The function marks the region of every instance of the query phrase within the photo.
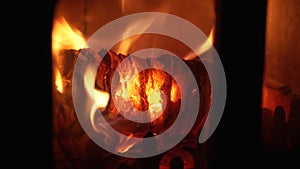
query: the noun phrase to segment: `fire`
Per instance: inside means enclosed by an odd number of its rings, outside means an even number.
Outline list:
[[[60,61],[58,57],[61,50],[66,49],[80,49],[86,46],[86,41],[83,36],[82,32],[75,28],[72,28],[65,19],[64,17],[60,17],[60,18],[54,20],[53,24],[52,35],[52,54],[56,61],[59,63]]]
[[[55,84],[57,88],[57,91],[61,93],[63,93],[63,80],[59,70],[56,68],[54,69],[55,73]]]
[[[199,48],[195,51],[197,55],[196,57],[193,53],[187,55],[187,56],[184,57],[185,60],[191,60],[198,56],[199,56],[204,53],[206,52],[213,47],[214,39],[215,28],[213,27],[211,30],[209,35],[206,41],[198,47]]]
[[[150,73],[150,76],[148,76],[145,92],[147,97],[148,104],[149,104],[148,108],[150,113],[150,119],[156,119],[163,109],[162,104],[163,103],[162,94],[160,91],[162,86],[164,83],[167,75],[159,71],[152,71],[151,69]]]
[[[151,114],[151,115],[156,113],[157,112],[161,112],[162,110],[162,103],[161,103],[162,101],[161,94],[159,90],[153,90],[152,88],[152,90],[149,94],[147,98],[149,105],[149,110]]]
[[[101,108],[105,108],[107,106],[109,99],[110,95],[106,92],[99,90],[94,89],[95,99],[98,107]]]
[[[128,107],[129,103],[133,106],[135,110],[123,108],[122,111],[126,111],[123,113],[131,113],[134,117],[139,115],[137,110],[142,111],[148,111],[148,118],[152,121],[159,117],[163,111],[163,107],[166,102],[166,98],[164,92],[163,93],[162,88],[167,78],[167,74],[162,71],[154,69],[149,69],[136,73],[133,73],[138,71],[137,70],[134,66],[129,69],[120,70],[120,77],[120,83],[117,89],[115,96],[119,103],[123,105]]]
[[[126,152],[131,148],[138,143],[138,140],[136,139],[131,139],[134,138],[134,134],[132,132],[128,137],[122,136],[121,135],[120,141],[117,147],[116,146],[116,151],[119,153],[124,153]]]
[[[52,36],[52,56],[57,68],[54,68],[55,78],[55,85],[57,86],[57,90],[61,93],[63,93],[63,84],[64,86],[63,78],[59,69],[62,65],[63,58],[59,58],[60,52],[61,51],[65,49],[80,49],[85,46],[86,42],[84,38],[83,39],[83,34],[77,29],[71,27],[67,22],[64,17],[62,17],[58,19],[55,19],[53,23]]]
[[[168,101],[167,97],[169,97],[169,101],[176,102],[180,99],[180,91],[176,81],[171,78],[170,75],[165,72],[155,68],[147,69],[138,72],[137,66],[133,58],[130,63],[130,69],[129,66],[129,62],[122,65],[118,69],[120,77],[120,81],[119,85],[116,89],[115,96],[119,103],[123,104],[125,108],[120,110],[125,114],[130,114],[133,116],[140,116],[140,112],[136,110],[144,111],[148,113],[147,115],[151,122],[158,119],[160,120],[164,120],[164,118],[160,118]],[[133,139],[134,134],[130,134],[127,138],[122,136],[115,150],[119,153],[124,153],[130,150],[133,146],[137,144],[137,140]],[[126,109],[130,103],[134,109]]]
[[[93,129],[97,132],[103,135],[108,144],[113,138],[106,125],[107,124],[96,119],[96,110],[100,109],[104,110],[109,105],[110,98],[116,98],[114,103],[117,108],[117,104],[121,105],[119,110],[126,114],[139,117],[141,111],[146,112],[147,119],[151,122],[157,119],[163,113],[168,101],[177,102],[180,97],[180,92],[178,86],[167,73],[158,69],[147,69],[140,72],[138,71],[145,60],[139,59],[118,66],[116,71],[119,73],[119,80],[117,84],[116,90],[110,92],[101,90],[95,87],[95,79],[97,72],[92,67],[88,67],[83,73],[83,77],[84,87],[92,103],[88,116]],[[65,18],[61,17],[61,18],[54,20],[52,34],[52,55],[55,65],[55,83],[58,92],[63,93],[64,81],[60,69],[64,60],[62,55],[60,54],[62,50],[71,49],[75,49],[76,50],[88,47],[83,35],[79,30],[74,28],[69,25]],[[145,25],[144,22],[131,24],[126,27],[123,33],[123,39],[117,48],[116,53],[120,53],[125,55],[129,55],[131,51],[132,43],[138,40],[140,36],[131,37],[132,33],[141,34],[150,27],[152,22],[151,21]],[[128,139],[120,138],[115,150],[120,153],[125,153],[134,146],[137,142],[132,133]],[[111,118],[111,120],[117,120],[112,118]]]
[[[180,97],[180,92],[179,88],[175,82],[173,81],[172,80],[172,85],[171,89],[170,98],[172,102],[177,102],[178,100],[181,96]]]
[[[100,132],[96,126],[94,120],[94,116],[98,108],[104,108],[107,106],[110,96],[107,92],[95,89],[95,79],[93,79],[95,76],[96,72],[91,69],[93,68],[89,67],[88,67],[84,75],[84,85],[87,92],[92,99],[93,105],[90,111],[90,120],[93,127],[96,131]]]
[[[84,82],[85,88],[87,91],[90,97],[92,97],[94,101],[95,105],[97,105],[98,108],[105,108],[107,105],[110,97],[109,93],[106,92],[101,90],[95,89],[94,80],[92,80],[94,76],[93,75],[94,72],[90,69],[87,69],[84,76]]]
[[[118,148],[115,150],[119,153],[123,153],[127,152],[130,148],[134,146],[136,143],[132,143],[130,144],[129,144],[125,146]]]
[[[210,32],[209,37],[208,35],[208,39],[204,45],[202,45],[203,47],[201,48],[205,49],[202,51],[207,51],[208,49],[212,47],[212,45],[214,42],[215,27],[213,27]]]
[[[138,20],[128,25],[127,26],[121,36],[122,36],[122,40],[115,50],[116,53],[123,53],[121,54],[127,55],[131,54],[132,51],[133,53],[133,48],[137,48],[133,44],[137,45],[138,40],[140,40],[142,36],[142,35],[153,23],[156,18],[146,18],[143,20]],[[131,36],[134,35],[136,36]]]

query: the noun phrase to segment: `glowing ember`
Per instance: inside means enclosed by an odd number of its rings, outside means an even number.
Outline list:
[[[177,102],[178,100],[181,96],[180,97],[180,92],[179,88],[175,82],[173,81],[172,80],[172,85],[171,89],[170,98],[172,102]]]
[[[133,65],[130,70],[124,68],[128,66],[123,66],[124,69],[120,68],[119,73],[120,77],[120,81],[119,85],[116,89],[115,99],[119,101],[117,102],[118,106],[123,106],[122,111],[124,111],[123,113],[131,114],[133,116],[139,116],[139,111],[147,111],[150,122],[156,119],[163,113],[164,107],[162,106],[166,105],[167,101],[166,94],[162,86],[166,83],[166,79],[170,81],[170,77],[168,77],[168,74],[164,72],[157,69],[149,69],[136,73],[133,73],[138,71]],[[173,100],[176,100],[178,95],[173,94]],[[176,93],[177,88],[173,86],[173,93]],[[128,109],[130,103],[135,109]],[[169,86],[170,90],[171,92],[171,86]]]
[[[158,113],[162,111],[162,103],[161,103],[162,101],[160,91],[156,90],[155,90],[151,92],[147,98],[149,105],[149,110],[151,114],[149,115],[155,114],[157,111]]]
[[[161,91],[160,93],[161,88],[164,83],[166,78],[166,74],[159,71],[152,71],[151,69],[150,74],[149,78],[148,76],[145,92],[147,97],[148,105],[148,109],[150,113],[150,119],[154,119],[158,117],[158,116],[162,111],[163,110],[162,106],[163,100],[161,96]]]

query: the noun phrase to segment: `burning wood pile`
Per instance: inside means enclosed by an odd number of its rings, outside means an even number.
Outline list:
[[[169,59],[170,65],[160,65],[173,67],[180,75],[180,70],[173,64],[171,56],[164,56],[158,57],[153,60],[147,60],[136,57],[132,57],[120,67],[120,62],[129,56],[117,54],[112,51],[103,50],[95,53],[88,49],[81,49],[79,50],[62,50],[62,57],[70,61],[61,70],[57,72],[55,81],[56,90],[53,90],[53,118],[54,135],[53,139],[56,160],[63,162],[60,164],[67,164],[71,162],[63,161],[70,158],[74,161],[84,158],[91,152],[87,152],[87,146],[91,141],[80,126],[74,109],[72,97],[72,80],[73,70],[78,54],[81,53],[90,61],[96,62],[102,57],[95,81],[94,90],[95,94],[99,100],[99,109],[101,109],[104,117],[114,129],[121,133],[131,137],[145,137],[146,133],[160,134],[170,127],[176,119],[180,108],[180,103],[181,97],[187,97],[192,94],[194,89],[189,89],[189,85],[184,89],[179,89],[177,83],[168,73],[158,69],[146,69],[138,73],[132,65],[140,66],[146,64],[159,66],[159,60],[165,57]],[[188,138],[189,143],[197,144],[197,138],[209,107],[210,99],[210,86],[208,77],[204,67],[199,58],[197,59],[184,61],[192,70],[197,80],[199,86],[201,103],[197,121]],[[130,141],[121,139],[119,140],[114,140],[116,145],[116,151],[121,152],[127,151],[132,146]],[[149,122],[145,123],[139,123],[129,120],[122,115],[124,114],[131,118],[140,117],[137,110],[149,112],[145,117],[149,117]],[[118,73],[116,77],[118,82],[113,89],[113,74],[118,71],[126,71],[126,74]],[[131,76],[131,83],[125,84],[126,76]],[[116,107],[115,103],[120,104],[119,106],[122,113],[120,113]],[[113,97],[117,98],[117,102],[112,101]],[[184,81],[190,77],[182,77]],[[114,93],[114,96],[110,96],[110,93]],[[94,115],[96,121],[98,115]],[[105,153],[103,152],[98,147],[98,151]],[[100,155],[99,158],[107,155]],[[180,91],[185,89],[187,92]]]
[[[99,66],[91,88],[85,87],[90,94],[95,96],[96,109],[99,109],[108,124],[117,131],[127,136],[127,139],[113,136],[111,133],[107,132],[105,126],[99,125],[98,119],[99,111],[91,111],[90,116],[92,128],[102,134],[104,142],[108,143],[114,146],[116,152],[123,153],[131,149],[132,147],[141,143],[132,141],[130,138],[143,138],[158,135],[169,129],[176,119],[181,108],[184,112],[188,112],[191,107],[182,107],[182,100],[187,105],[194,105],[195,100],[186,98],[190,98],[195,92],[199,92],[200,101],[196,122],[188,134],[177,147],[188,145],[197,148],[198,145],[197,140],[209,109],[211,98],[211,87],[209,78],[205,68],[199,57],[188,60],[180,59],[186,64],[193,74],[193,77],[185,76],[183,70],[175,61],[175,56],[167,55],[163,55],[150,59],[145,59],[141,57],[133,55],[126,55],[105,49],[98,51],[82,47],[83,42],[79,41],[81,45],[63,45],[59,47],[53,45],[54,52],[53,67],[53,103],[53,147],[55,168],[92,168],[96,166],[100,166],[108,169],[112,167],[111,159],[117,165],[125,162],[127,165],[134,166],[140,163],[135,159],[120,157],[104,150],[95,144],[86,133],[79,122],[74,106],[74,101],[73,97],[81,97],[82,93],[74,88],[74,84],[79,83],[72,78],[77,74],[82,74],[82,81],[86,82],[86,78],[90,78],[89,71],[77,72],[74,69],[77,62],[85,62],[97,63]],[[191,87],[187,82],[186,85],[179,87],[179,82],[169,73],[176,74],[182,83],[191,79],[195,79],[198,88]],[[167,66],[171,72],[162,71]],[[139,71],[141,67],[152,67]],[[182,123],[182,128],[188,125]],[[174,133],[181,131],[170,131]]]

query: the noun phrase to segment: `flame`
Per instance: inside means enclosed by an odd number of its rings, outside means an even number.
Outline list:
[[[163,112],[168,99],[167,100],[167,95],[172,102],[176,102],[180,97],[180,91],[175,81],[166,73],[158,69],[147,69],[139,72],[136,64],[141,61],[132,58],[130,62],[126,58],[122,63],[117,69],[119,73],[119,81],[118,85],[114,90],[114,97],[116,106],[125,114],[129,117],[140,117],[140,111],[147,113],[146,116],[150,121],[153,121],[159,117]],[[171,84],[167,87],[162,88],[164,84]],[[165,81],[168,80],[168,82]]]
[[[178,100],[181,96],[180,95],[180,91],[178,85],[173,81],[172,80],[172,84],[170,96],[170,100],[173,102],[177,102]]]
[[[139,88],[141,85],[139,78],[139,76],[135,76],[132,80],[128,81],[125,79],[120,80],[124,83],[121,84],[129,84],[128,90],[127,90],[126,86],[122,85],[121,89],[128,91],[126,95],[122,95],[123,99],[127,100],[128,101],[130,99],[132,105],[136,106],[134,107],[140,107],[136,105],[140,105],[140,101],[142,98],[139,93],[140,93]],[[126,76],[127,79],[130,79],[130,77]],[[138,71],[136,70],[136,68],[134,72]]]
[[[61,50],[66,49],[80,49],[86,46],[86,40],[85,40],[83,35],[82,32],[77,29],[71,27],[65,19],[64,17],[60,17],[60,18],[54,20],[53,24],[52,35],[52,55],[57,59],[58,59],[59,53]]]
[[[198,47],[199,48],[195,50],[197,51],[195,51],[197,56],[194,55],[194,53],[190,53],[182,59],[189,60],[191,60],[195,58],[196,57],[197,57],[206,52],[213,47],[214,39],[215,28],[214,26],[211,30],[209,35],[206,41]]]
[[[211,30],[207,40],[201,47],[203,51],[203,53],[208,50],[213,46],[214,40],[215,27],[214,26]]]
[[[95,89],[95,80],[92,79],[94,78],[96,73],[93,71],[91,67],[88,67],[84,75],[84,85],[87,92],[90,97],[91,98],[92,98],[93,105],[90,112],[90,120],[93,127],[96,131],[101,132],[95,124],[94,120],[94,116],[96,112],[97,108],[104,108],[107,106],[110,96],[107,92]],[[104,134],[106,134],[105,132]]]
[[[102,136],[103,136],[103,142],[106,144],[112,144],[110,143],[114,140],[113,137],[114,137],[107,127],[107,122],[103,123],[100,121],[97,122],[97,126],[96,127],[95,118],[94,119],[95,115],[97,109],[105,108],[107,106],[109,99],[110,95],[107,92],[95,89],[95,80],[94,78],[96,74],[96,72],[90,65],[85,71],[83,80],[84,82],[84,86],[89,96],[92,100],[91,99],[92,104],[89,116],[91,124],[94,130]]]
[[[122,36],[123,36],[123,40],[120,43],[116,52],[117,53],[121,53],[125,55],[126,55],[130,54],[130,50],[132,46],[133,43],[138,40],[141,36],[142,35],[137,35],[128,39],[125,39],[128,37],[129,33],[129,32],[133,31],[133,26],[131,30],[131,28],[127,29],[128,30],[124,32]]]
[[[101,108],[105,108],[107,106],[109,99],[110,96],[109,93],[99,90],[94,89],[95,99],[98,107]]]
[[[116,151],[120,153],[124,153],[128,151],[129,149],[135,145],[135,143],[132,143],[127,145],[116,149]]]
[[[123,55],[127,55],[131,54],[132,51],[133,53],[133,48],[138,48],[135,46],[139,43],[136,43],[135,42],[138,42],[143,35],[146,31],[154,22],[154,20],[157,18],[153,18],[149,17],[151,18],[146,18],[143,20],[138,20],[135,22],[131,23],[128,25],[126,27],[124,31],[121,36],[122,36],[122,40],[118,46],[115,48],[118,48],[114,51],[117,53],[122,53]],[[134,45],[131,44],[135,44],[136,44]]]
[[[121,136],[118,146],[116,147],[116,151],[119,153],[124,153],[126,152],[136,144],[140,141],[137,139],[132,139],[134,135],[132,132],[128,137],[125,136]]]
[[[101,90],[95,89],[94,80],[90,80],[94,77],[93,74],[94,72],[90,69],[88,68],[85,73],[84,78],[84,82],[85,88],[90,97],[93,98],[94,103],[96,104],[98,108],[105,108],[107,105],[110,97],[109,93],[106,92]]]
[[[149,106],[148,108],[150,113],[150,117],[151,119],[155,119],[162,111],[163,110],[162,105],[163,100],[162,97],[162,93],[160,92],[162,85],[163,85],[166,78],[166,75],[163,73],[159,71],[152,71],[151,69],[150,74],[150,76],[148,76],[145,92],[147,96],[147,99]]]
[[[162,110],[162,103],[161,103],[162,101],[161,94],[159,90],[152,90],[149,95],[147,99],[149,104],[149,110],[151,114],[153,114],[157,112],[161,112]]]
[[[124,105],[123,110],[126,111],[128,107],[127,105],[131,102],[132,105],[136,105],[138,104],[140,99],[139,92],[136,88],[138,86],[140,86],[140,83],[137,76],[134,75],[138,74],[138,71],[135,65],[134,66],[134,62],[132,66],[128,63],[128,65],[126,61],[123,62],[126,62],[124,67],[121,66],[118,68],[120,73],[120,83],[118,87],[114,97],[115,97],[118,103],[119,104]],[[130,94],[127,93],[131,92],[130,93]]]
[[[161,88],[164,83],[166,78],[166,74],[160,71],[154,69],[150,69],[146,71],[138,73],[134,76],[132,76],[134,72],[137,72],[137,70],[133,65],[132,69],[127,70],[125,73],[121,73],[120,78],[120,83],[117,90],[115,97],[119,100],[121,104],[125,105],[132,104],[135,109],[144,111],[149,110],[149,114],[148,115],[151,121],[155,119],[162,113],[163,109],[164,95],[162,91],[161,93]],[[126,111],[126,113],[132,113],[137,116],[139,115],[133,110],[126,110],[124,107],[123,111]]]
[[[55,73],[55,84],[57,88],[57,91],[61,93],[63,93],[63,81],[62,76],[59,70],[57,69],[59,68],[56,68],[54,69]]]

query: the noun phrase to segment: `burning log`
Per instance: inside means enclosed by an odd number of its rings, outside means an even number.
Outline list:
[[[128,136],[144,138],[147,133],[160,134],[170,127],[176,119],[181,105],[182,98],[187,98],[197,89],[192,89],[187,85],[183,89],[179,89],[178,84],[170,74],[159,69],[160,66],[168,67],[179,76],[181,75],[179,66],[169,57],[169,65],[161,65],[160,59],[168,56],[161,56],[154,59],[156,60],[143,59],[133,56],[130,57],[110,51],[103,50],[96,52],[87,48],[78,50],[65,50],[61,52],[61,56],[64,60],[59,63],[65,66],[57,66],[62,78],[62,82],[63,92],[57,90],[53,90],[53,115],[54,135],[53,139],[55,154],[55,161],[63,161],[72,166],[77,165],[72,163],[70,159],[78,159],[88,161],[89,152],[86,150],[91,141],[81,127],[75,113],[72,98],[72,83],[77,83],[72,81],[73,70],[79,53],[83,55],[84,62],[95,62],[99,63],[94,89],[111,95],[105,105],[100,108],[101,112],[104,117],[114,129]],[[200,59],[198,58],[191,60],[183,60],[191,70],[195,77],[180,77],[183,81],[191,78],[195,78],[198,85],[200,96],[200,103],[198,116],[194,126],[185,141],[196,145],[198,136],[210,106],[211,87],[207,72]],[[153,119],[146,123],[138,123],[124,117],[123,114],[130,114],[138,116],[134,110],[126,107],[129,102],[134,109],[141,111],[152,111],[154,115]],[[118,140],[114,140],[114,144],[121,149],[117,151],[126,151],[127,141]],[[99,148],[94,150],[98,153],[99,159],[114,156]],[[137,72],[134,66],[141,67],[147,65],[154,68]],[[130,75],[133,81],[122,84],[125,75]],[[122,87],[128,87],[127,99],[123,97],[124,91]],[[113,99],[114,97],[121,101],[122,105],[116,105]],[[124,106],[120,111],[125,111],[121,114],[115,106]],[[186,99],[192,106],[193,100]],[[114,79],[121,83],[113,83]],[[58,87],[58,84],[53,84],[53,87]],[[97,121],[97,114],[94,119]]]
[[[172,77],[165,72],[153,69],[149,69],[139,72],[133,68],[131,64],[139,66],[144,66],[147,64],[152,64],[148,60],[136,58],[124,61],[123,68],[117,70],[117,66],[127,57],[121,54],[118,55],[111,51],[109,51],[106,56],[102,56],[103,59],[99,67],[96,79],[95,88],[102,90],[108,93],[112,93],[116,97],[118,102],[120,102],[122,111],[126,113],[132,113],[132,116],[137,115],[134,109],[141,111],[145,111],[149,109],[152,113],[158,113],[162,108],[163,98],[160,98],[161,93],[155,90],[160,90],[164,93],[167,110],[166,113],[172,113],[176,115],[175,103],[172,107],[168,104],[172,104],[171,99],[171,95],[172,83],[177,89],[176,82],[172,78]],[[164,117],[159,120],[154,121],[152,125],[148,124],[145,125],[141,124],[137,124],[131,121],[125,120],[120,121],[122,125],[118,124],[112,127],[128,135],[132,133],[140,133],[139,137],[143,137],[145,135],[139,132],[148,131],[151,127],[160,128],[160,121],[165,118],[172,117],[164,114]],[[105,111],[105,116],[108,121],[114,120],[119,116],[119,112],[115,112],[113,116],[111,114],[115,109],[115,104],[111,99]],[[117,82],[122,81],[124,83],[119,86],[116,86],[114,92],[113,89],[112,79],[115,72],[116,74]],[[125,78],[133,78],[131,85],[128,79],[124,82]],[[169,119],[165,120],[171,124],[175,119]],[[123,126],[128,126],[125,131]],[[159,132],[155,128],[153,132]],[[132,103],[133,107],[129,105],[127,105]],[[107,53],[103,51],[99,53]],[[127,71],[124,73],[119,71]]]

